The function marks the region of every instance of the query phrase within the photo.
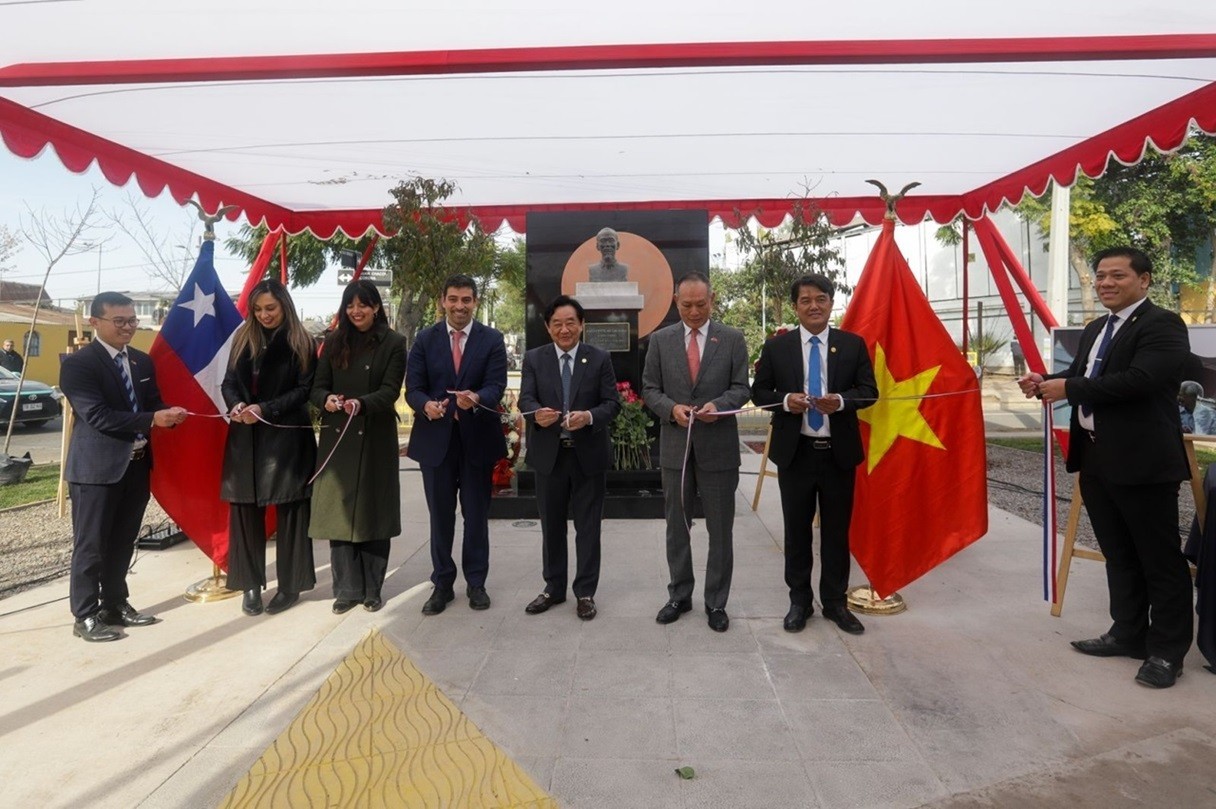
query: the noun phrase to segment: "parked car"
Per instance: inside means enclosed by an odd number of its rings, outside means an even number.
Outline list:
[[[16,424],[34,427],[40,427],[61,414],[60,400],[63,395],[58,388],[27,378],[22,384],[16,414]],[[0,428],[7,426],[13,406],[19,380],[19,375],[0,367]]]

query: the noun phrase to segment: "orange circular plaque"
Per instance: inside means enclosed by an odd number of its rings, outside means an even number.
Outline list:
[[[674,282],[671,268],[661,251],[650,241],[633,233],[618,231],[620,246],[617,252],[617,260],[628,267],[627,280],[638,283],[638,291],[644,298],[644,305],[638,314],[638,339],[645,337],[662,323],[672,304],[674,292]],[[600,263],[601,256],[596,247],[596,240],[594,236],[585,241],[572,253],[565,266],[561,281],[562,294],[574,296],[577,283],[589,281],[589,268]]]

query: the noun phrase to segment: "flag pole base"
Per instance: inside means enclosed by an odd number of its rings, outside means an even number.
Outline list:
[[[213,575],[193,584],[186,588],[184,595],[186,600],[197,603],[204,603],[223,600],[239,595],[239,591],[229,589],[226,584],[226,577],[218,565],[213,565]]]
[[[872,615],[894,615],[906,611],[907,606],[903,598],[898,593],[894,593],[883,599],[878,599],[874,590],[868,585],[862,585],[850,589],[847,593],[847,605],[850,610]]]

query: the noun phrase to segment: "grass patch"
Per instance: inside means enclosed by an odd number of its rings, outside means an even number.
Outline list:
[[[988,444],[1029,451],[1038,452],[1042,453],[1043,441],[1041,437],[1028,437],[1022,438],[1012,437],[1010,438],[991,438],[986,440]]]
[[[51,499],[57,495],[60,464],[43,464],[31,466],[24,481],[14,485],[0,486],[0,509],[8,508]]]

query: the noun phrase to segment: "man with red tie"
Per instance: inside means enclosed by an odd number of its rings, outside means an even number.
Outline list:
[[[651,334],[645,360],[642,385],[644,402],[660,419],[660,461],[665,500],[667,556],[670,575],[669,598],[656,617],[657,623],[670,624],[691,609],[694,579],[689,531],[693,498],[700,493],[708,536],[704,605],[710,629],[723,633],[730,626],[726,609],[733,569],[733,523],[740,462],[737,417],[719,416],[715,412],[739,409],[749,400],[747,349],[742,332],[710,320],[714,298],[707,275],[692,271],[678,281],[674,301],[681,321]],[[685,452],[690,420],[694,421],[685,471]]]
[[[506,445],[497,408],[507,384],[507,361],[503,334],[473,319],[478,302],[476,281],[468,275],[457,274],[446,279],[441,303],[445,318],[420,332],[406,362],[406,401],[416,414],[406,455],[420,464],[430,519],[430,543],[434,589],[421,611],[427,615],[439,614],[453,598],[457,569],[453,559],[456,505],[459,500],[463,518],[462,565],[471,609],[487,609],[491,603],[485,587],[489,557],[488,515],[494,464],[506,455]]]

